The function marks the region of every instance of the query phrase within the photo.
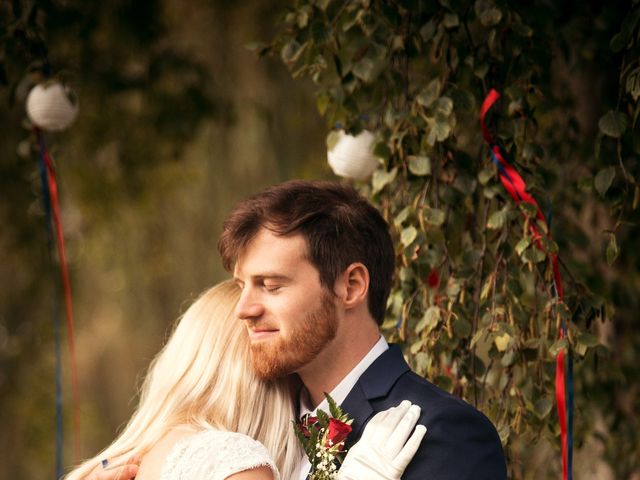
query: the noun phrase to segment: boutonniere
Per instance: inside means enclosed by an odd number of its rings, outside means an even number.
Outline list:
[[[329,405],[330,414],[318,409],[315,416],[305,415],[300,421],[294,422],[294,429],[297,437],[301,443],[311,464],[311,469],[307,480],[333,480],[346,453],[345,444],[347,437],[352,430],[351,424],[354,420],[348,417],[330,396],[324,393]]]

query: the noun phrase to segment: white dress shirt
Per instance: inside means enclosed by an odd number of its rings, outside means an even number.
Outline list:
[[[380,355],[386,351],[389,347],[384,337],[380,336],[380,338],[372,348],[362,359],[340,382],[329,394],[339,406],[343,402],[357,382],[359,378],[366,370]],[[315,416],[316,409],[320,409],[328,413],[330,409],[326,398],[315,408],[311,407],[307,391],[303,387],[299,399],[299,407],[300,417],[306,414],[311,414]],[[298,476],[299,480],[306,480],[311,464],[305,454],[301,461],[298,470]]]

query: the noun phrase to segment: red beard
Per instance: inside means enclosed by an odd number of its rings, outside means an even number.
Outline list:
[[[325,292],[322,297],[320,307],[306,316],[293,330],[289,338],[279,338],[270,342],[257,342],[251,344],[251,360],[254,371],[260,378],[268,380],[283,377],[295,372],[315,358],[330,341],[335,337],[337,330],[337,321],[332,296]]]

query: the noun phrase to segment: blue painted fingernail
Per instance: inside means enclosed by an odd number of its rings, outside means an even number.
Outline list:
[[[106,468],[107,467],[109,462],[108,463],[108,459],[105,459],[101,460],[101,462],[102,468]]]

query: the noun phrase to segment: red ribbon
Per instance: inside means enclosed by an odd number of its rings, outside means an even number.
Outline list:
[[[70,355],[72,392],[74,408],[74,449],[76,462],[80,460],[80,401],[75,344],[73,307],[72,302],[71,287],[68,270],[59,202],[55,169],[42,138],[42,132],[36,129],[42,156],[46,167],[48,188],[50,197],[56,236],[65,301],[65,310],[67,323],[68,343]]]
[[[484,139],[489,144],[492,156],[499,169],[501,182],[516,204],[523,202],[533,205],[536,210],[536,220],[545,226],[548,238],[551,239],[551,234],[546,219],[534,198],[526,190],[526,183],[513,166],[504,159],[500,147],[494,142],[485,122],[486,114],[496,101],[500,98],[500,94],[493,88],[488,94],[482,104],[480,115],[481,128]],[[568,465],[569,451],[567,437],[568,432],[567,423],[567,413],[565,371],[565,349],[561,348],[558,353],[556,359],[556,401],[561,432],[563,479],[568,480]],[[558,299],[563,300],[563,290],[557,253],[549,253],[554,277],[555,291]],[[537,248],[542,249],[541,235],[535,223],[530,221],[529,226],[532,236]],[[559,338],[564,338],[564,330],[560,329]]]

